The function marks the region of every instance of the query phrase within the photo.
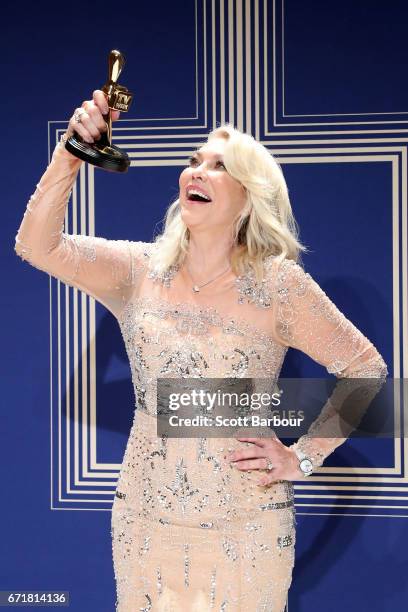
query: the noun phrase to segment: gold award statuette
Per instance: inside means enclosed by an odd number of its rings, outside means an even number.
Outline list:
[[[65,146],[68,151],[79,158],[94,165],[109,171],[120,172],[126,172],[130,164],[130,160],[126,152],[112,144],[112,110],[117,110],[123,112],[127,112],[134,96],[129,92],[127,88],[117,84],[117,81],[122,71],[125,62],[124,57],[120,51],[116,50],[112,50],[109,55],[109,62],[108,79],[102,89],[107,99],[109,109],[107,115],[104,115],[104,119],[107,125],[107,131],[101,135],[100,139],[93,143],[86,143],[76,132],[66,141]]]

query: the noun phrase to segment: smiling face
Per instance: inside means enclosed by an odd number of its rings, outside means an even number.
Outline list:
[[[223,155],[227,141],[223,138],[213,138],[193,154],[188,167],[184,169],[179,179],[181,217],[189,229],[212,230],[218,229],[225,230],[233,227],[233,222],[244,207],[246,202],[246,193],[242,184],[230,175],[223,164]]]

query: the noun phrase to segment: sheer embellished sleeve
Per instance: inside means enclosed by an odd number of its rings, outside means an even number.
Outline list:
[[[82,162],[73,156],[59,143],[54,150],[51,162],[37,185],[34,193],[29,200],[21,223],[15,238],[15,251],[21,258],[37,268],[73,287],[80,289],[101,303],[116,316],[130,298],[141,273],[146,265],[150,243],[121,240],[111,240],[101,237],[64,233],[64,221],[67,206],[73,186]]]
[[[348,432],[352,431],[383,384],[388,373],[386,363],[372,342],[349,320],[339,310],[313,278],[296,262],[286,259],[280,264],[275,277],[275,290],[274,311],[275,335],[281,344],[301,350],[339,379],[345,379],[343,383],[339,382],[319,416],[305,435],[301,437],[292,447],[308,456],[316,467],[321,466],[325,458],[347,439]],[[355,415],[350,417],[349,397],[355,402]],[[358,380],[353,384],[352,379],[367,379],[359,385]],[[344,410],[348,411],[345,423]]]

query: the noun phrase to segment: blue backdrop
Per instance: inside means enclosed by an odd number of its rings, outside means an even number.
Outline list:
[[[406,26],[408,11],[405,1],[353,0],[304,2],[300,0],[160,0],[140,3],[83,2],[60,5],[54,2],[8,3],[2,8],[2,190],[3,194],[2,255],[4,280],[2,306],[3,338],[1,413],[2,554],[0,564],[0,590],[68,590],[73,612],[112,612],[115,598],[111,551],[110,512],[115,484],[131,423],[134,399],[127,359],[116,320],[98,304],[24,263],[14,254],[14,239],[28,201],[73,110],[106,82],[108,52],[115,47],[124,52],[127,62],[120,81],[135,94],[130,113],[115,125],[114,138],[133,158],[128,174],[117,176],[84,166],[70,208],[66,231],[149,241],[159,229],[166,207],[177,192],[179,174],[191,150],[220,122],[229,121],[259,138],[282,162],[302,240],[311,250],[303,259],[306,267],[342,311],[375,343],[387,362],[391,376],[408,378],[407,287],[407,157],[408,107]],[[329,458],[323,472],[295,490],[298,525],[294,579],[289,595],[288,612],[407,610],[408,462],[403,439],[359,445],[347,443]],[[282,375],[323,376],[322,367],[290,349]]]

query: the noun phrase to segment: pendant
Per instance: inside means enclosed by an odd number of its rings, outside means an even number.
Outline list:
[[[192,289],[193,289],[194,292],[199,292],[200,290],[200,289],[197,285],[193,285]]]

